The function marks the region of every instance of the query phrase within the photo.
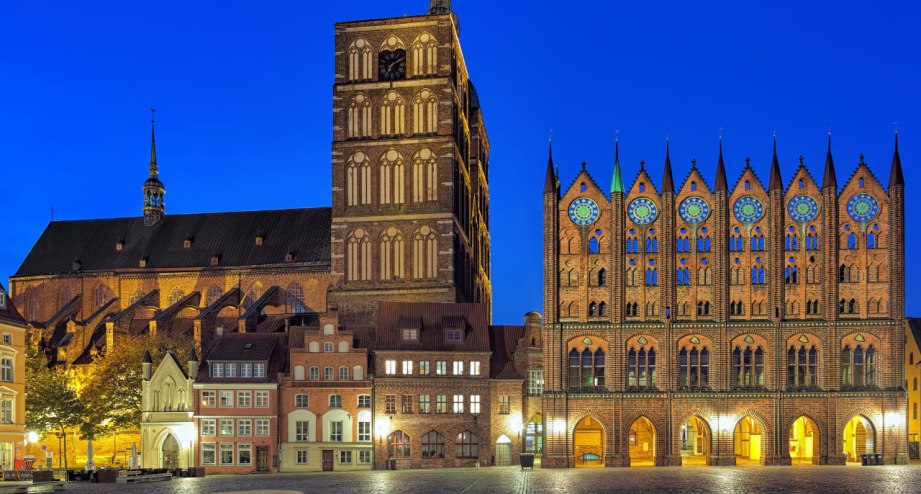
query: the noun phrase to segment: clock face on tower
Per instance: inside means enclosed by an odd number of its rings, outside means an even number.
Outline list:
[[[588,198],[578,198],[572,202],[569,208],[569,215],[571,220],[576,224],[582,226],[588,225],[595,222],[598,218],[600,213],[598,205],[592,200]]]
[[[406,52],[402,49],[397,49],[393,50],[380,52],[379,59],[379,76],[381,80],[395,80],[404,78],[406,71]]]

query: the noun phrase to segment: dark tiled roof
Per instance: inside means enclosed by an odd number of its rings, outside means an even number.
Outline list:
[[[487,312],[488,308],[486,304],[463,303],[414,303],[380,302],[379,306],[376,339],[376,350],[409,350],[489,352],[489,337]],[[421,319],[421,328],[418,342],[407,342],[402,340],[401,324],[411,318]],[[446,324],[451,327],[464,327],[464,338],[462,343],[450,344],[445,342],[444,328]]]
[[[491,377],[501,379],[522,379],[523,377],[517,368],[514,361],[514,353],[518,340],[524,336],[526,330],[525,326],[492,326],[490,329],[490,337],[492,353],[490,363]]]
[[[0,284],[0,291],[3,295],[4,305],[0,310],[0,318],[3,322],[12,323],[19,325],[25,325],[26,322],[16,309],[2,284]]]
[[[294,262],[329,265],[330,256],[331,208],[312,208],[242,212],[166,215],[157,225],[146,227],[142,217],[51,222],[21,265],[14,277],[69,273],[73,271],[75,261],[79,259],[81,271],[99,271],[138,268],[142,257],[147,259],[146,268],[210,268],[212,256],[219,256],[219,267],[271,265],[284,263],[289,252],[294,252]],[[265,235],[262,246],[256,245],[256,234]],[[118,242],[124,242],[122,251],[115,249]],[[191,238],[191,246],[185,249],[184,241]]]
[[[908,323],[912,334],[914,338],[917,345],[921,348],[921,318],[908,318]]]
[[[202,382],[251,382],[255,383],[276,382],[278,372],[284,372],[287,366],[287,335],[283,333],[233,333],[214,338],[210,345],[204,352],[204,357],[197,381]],[[209,365],[211,361],[220,362],[260,362],[264,361],[268,363],[267,370],[265,378],[211,378],[208,371]]]

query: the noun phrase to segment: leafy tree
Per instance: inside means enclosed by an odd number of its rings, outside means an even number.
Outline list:
[[[175,353],[180,362],[186,362],[193,346],[192,341],[185,339],[180,340],[162,337],[142,337],[118,339],[115,348],[95,360],[96,367],[83,386],[81,396],[86,407],[86,419],[80,428],[84,438],[93,438],[98,435],[115,430],[138,429],[142,416],[141,398],[142,388],[142,363],[146,352],[150,352],[155,362],[159,362],[169,350]]]
[[[30,349],[27,355],[26,378],[26,427],[42,436],[46,436],[49,432],[63,435],[66,429],[81,425],[85,418],[85,407],[73,385],[71,378],[60,368],[49,368],[44,363],[44,357],[38,352]],[[63,453],[65,469],[67,467],[66,440]]]

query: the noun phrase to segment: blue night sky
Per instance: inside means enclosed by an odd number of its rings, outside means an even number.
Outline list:
[[[747,155],[763,180],[767,178],[771,155],[771,136],[776,128],[784,181],[788,180],[801,154],[820,181],[829,125],[840,186],[863,154],[883,185],[887,183],[892,153],[894,122],[898,122],[906,183],[909,250],[921,240],[921,201],[911,193],[921,174],[913,164],[921,160],[921,58],[916,31],[921,12],[918,2],[845,4],[840,2],[728,2],[710,7],[691,2],[455,1],[465,58],[478,90],[492,145],[490,186],[492,215],[494,314],[497,323],[519,323],[527,310],[542,310],[541,197],[550,128],[564,186],[570,183],[583,159],[602,186],[610,183],[615,130],[619,129],[625,180],[632,180],[642,159],[658,182],[668,132],[677,182],[683,179],[693,157],[712,186],[720,127],[730,181],[737,179]],[[337,1],[65,2],[35,1],[0,4],[0,196],[5,218],[0,233],[0,278],[12,276],[50,219],[81,219],[139,215],[149,149],[149,106],[157,107],[158,154],[169,214],[323,206],[330,205],[330,157],[334,22],[424,13],[428,1]],[[921,263],[907,258],[908,314],[921,315]]]

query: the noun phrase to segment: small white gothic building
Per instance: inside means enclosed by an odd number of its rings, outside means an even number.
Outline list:
[[[174,354],[170,351],[164,356],[154,372],[150,353],[146,354],[143,364],[141,439],[141,466],[148,468],[187,468],[195,465],[194,443],[196,438],[194,423],[193,383],[198,372],[199,362],[194,350],[188,362],[188,370],[184,369]]]

